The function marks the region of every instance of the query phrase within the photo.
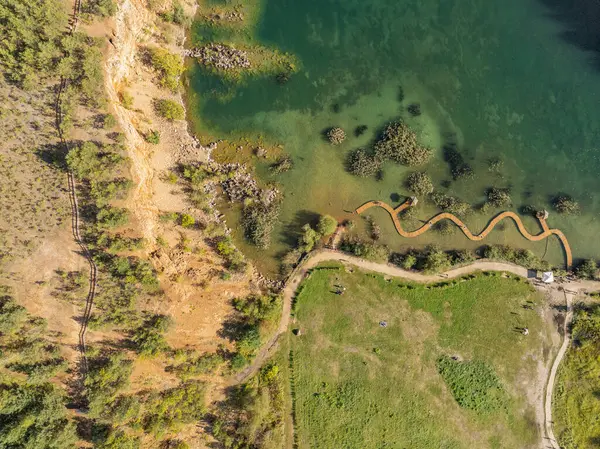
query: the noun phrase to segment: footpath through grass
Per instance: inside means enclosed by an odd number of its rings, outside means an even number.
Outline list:
[[[388,281],[379,275],[359,272],[349,273],[337,264],[315,269],[299,291],[295,307],[296,322],[293,327],[300,329],[300,335],[291,337],[293,380],[295,399],[296,438],[300,448],[409,448],[414,449],[449,448],[527,448],[536,446],[540,437],[536,423],[534,406],[527,399],[536,389],[538,364],[546,362],[549,329],[540,312],[543,298],[522,279],[495,274],[482,274],[436,286],[407,284],[394,279]],[[529,328],[529,336],[524,336],[518,329]]]
[[[561,446],[566,449],[590,449],[600,447],[600,304],[577,311],[573,323],[573,343],[559,369],[554,402],[554,410],[555,434]]]

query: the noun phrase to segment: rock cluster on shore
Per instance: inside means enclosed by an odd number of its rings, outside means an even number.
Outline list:
[[[224,44],[211,43],[200,48],[187,50],[184,53],[185,56],[197,58],[203,65],[214,67],[220,70],[230,70],[242,68],[250,68],[251,64],[247,52]]]

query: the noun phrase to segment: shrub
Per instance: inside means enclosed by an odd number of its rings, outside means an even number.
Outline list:
[[[116,12],[116,5],[114,0],[87,0],[83,5],[83,12],[100,16],[101,17],[106,17],[113,16]]]
[[[313,229],[309,224],[305,224],[302,228],[303,233],[299,239],[298,244],[298,250],[302,253],[306,253],[310,252],[321,238],[321,234]]]
[[[100,147],[94,143],[90,142],[84,142],[84,143],[70,150],[66,157],[66,162],[69,169],[73,171],[78,178],[99,178],[105,175],[117,164],[124,160],[119,155],[104,151],[105,149]]]
[[[455,197],[451,196],[445,195],[441,193],[433,192],[430,197],[437,207],[444,211],[463,217],[469,215],[472,211],[471,205]]]
[[[122,106],[127,109],[132,109],[133,107],[134,99],[132,95],[128,92],[126,91],[123,91],[119,92],[119,99],[121,103]]]
[[[283,173],[288,171],[292,169],[293,167],[293,163],[292,159],[288,156],[280,158],[277,162],[270,166],[270,170],[277,174]]]
[[[258,201],[245,206],[242,215],[242,226],[244,227],[245,235],[249,242],[261,248],[268,248],[270,245],[272,232],[279,216],[279,203],[273,202],[268,204]]]
[[[170,316],[162,315],[154,315],[146,318],[142,324],[133,332],[131,339],[140,355],[149,357],[154,356],[169,349],[169,346],[163,335],[172,327],[173,321]]]
[[[187,20],[184,9],[180,2],[174,0],[173,4],[172,9],[159,15],[167,22],[171,22],[176,24],[181,25],[185,24]]]
[[[190,423],[198,421],[203,417],[207,410],[205,404],[206,387],[204,383],[197,381],[190,381],[180,386],[166,390],[149,398],[143,422],[144,429],[156,435],[161,435],[166,432],[177,431],[181,424]]]
[[[7,448],[25,448],[58,449],[75,447],[78,439],[74,425],[67,417],[66,409],[63,396],[58,388],[49,383],[37,385],[27,384],[21,385],[11,382],[2,382],[0,386],[0,413],[2,429],[0,433],[0,447]]]
[[[432,245],[427,248],[425,252],[424,257],[421,263],[421,268],[424,272],[429,273],[435,273],[447,271],[451,266],[450,259],[447,253],[446,253],[437,247]]]
[[[116,126],[117,122],[115,118],[112,114],[108,113],[103,115],[101,121],[102,121],[101,126],[106,130],[114,128]]]
[[[413,172],[407,177],[406,182],[406,187],[415,194],[424,196],[429,194],[433,192],[434,188],[431,178],[427,174],[423,172]]]
[[[347,163],[349,172],[355,175],[363,177],[367,177],[375,175],[381,169],[381,161],[372,155],[367,153],[364,149],[359,149],[350,154]]]
[[[577,276],[583,279],[588,279],[592,280],[596,279],[598,272],[598,267],[596,261],[592,259],[586,259],[579,264],[575,271]]]
[[[85,391],[89,406],[89,412],[91,417],[100,417],[106,409],[106,405],[114,400],[120,391],[127,387],[129,382],[129,378],[132,371],[132,361],[124,358],[124,354],[114,353],[105,357],[101,357],[90,359],[90,368],[85,380]]]
[[[474,174],[473,168],[466,162],[465,162],[463,157],[456,148],[455,144],[446,144],[444,148],[444,157],[445,161],[449,164],[454,181],[455,180],[463,179],[468,178],[472,178]]]
[[[571,196],[567,195],[559,195],[553,199],[552,204],[555,210],[561,214],[568,215],[575,214],[580,211],[580,207],[577,201],[574,200]]]
[[[454,250],[450,252],[451,261],[453,265],[463,264],[467,264],[473,262],[476,258],[472,251],[466,250]]]
[[[530,251],[522,249],[514,249],[505,245],[490,245],[483,248],[483,257],[491,259],[503,260],[520,265],[524,266],[527,268],[543,271],[550,269],[550,264],[546,261],[544,261]]]
[[[176,92],[180,85],[180,77],[184,70],[182,58],[179,55],[171,53],[167,50],[163,48],[156,48],[151,51],[151,59],[152,65],[160,74],[160,85],[173,91]]]
[[[447,236],[452,234],[455,232],[456,228],[454,224],[448,220],[443,220],[438,222],[434,225],[433,230],[441,234],[442,235]]]
[[[151,131],[145,135],[145,140],[149,143],[156,145],[160,144],[160,132],[156,130],[152,130],[154,131]]]
[[[366,259],[381,262],[387,261],[389,258],[389,247],[370,242],[366,242],[356,237],[349,237],[341,241],[340,248],[344,251]]]
[[[251,294],[244,298],[237,298],[233,300],[234,308],[245,318],[245,322],[255,325],[263,321],[274,321],[278,315],[281,307],[282,301],[280,296],[271,294],[265,295]]]
[[[317,232],[325,237],[332,235],[337,229],[338,223],[336,219],[329,215],[322,215],[319,220],[317,227]]]
[[[217,353],[209,353],[193,357],[188,356],[184,362],[170,368],[169,369],[185,380],[186,380],[194,376],[212,374],[225,362],[223,356]],[[177,354],[181,354],[180,350]]]
[[[177,120],[183,120],[185,117],[185,110],[182,105],[174,101],[166,99],[162,99],[155,102],[155,107],[158,114],[163,117],[170,121]]]
[[[122,429],[110,429],[105,437],[101,440],[96,442],[95,447],[99,449],[139,449],[140,445],[140,441],[139,437],[125,433]]]
[[[10,82],[16,83],[20,88],[31,89],[39,86],[41,81],[48,75],[54,74],[56,70],[56,62],[62,56],[61,41],[67,22],[67,15],[63,5],[53,0],[3,0],[0,9],[0,64],[2,71]]]
[[[506,394],[501,384],[500,380],[491,367],[484,362],[480,361],[459,361],[447,356],[443,356],[438,359],[436,364],[438,371],[448,386],[454,398],[461,407],[473,410],[479,412],[487,413],[503,407],[505,403]]]
[[[332,145],[338,145],[342,143],[346,138],[346,134],[344,130],[341,128],[337,127],[333,127],[327,131],[327,137],[329,141]]]
[[[129,221],[129,214],[128,210],[123,208],[106,207],[99,210],[96,217],[97,226],[100,228],[113,228],[120,227],[126,225]]]
[[[495,207],[511,207],[512,203],[509,190],[493,187],[488,189],[486,193],[487,197],[487,202]]]
[[[195,226],[195,221],[194,217],[188,214],[181,214],[180,217],[180,224],[185,228],[191,228]]]
[[[391,160],[406,166],[412,166],[421,165],[429,161],[432,155],[432,151],[430,149],[420,145],[417,141],[416,134],[405,124],[401,122],[395,122],[388,125],[384,132],[382,139],[375,144],[375,155],[380,160]]]

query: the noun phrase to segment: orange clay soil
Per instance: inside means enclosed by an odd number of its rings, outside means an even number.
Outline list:
[[[380,207],[387,211],[391,217],[398,233],[402,236],[408,238],[413,238],[418,236],[429,230],[438,222],[445,219],[450,220],[459,227],[467,238],[473,241],[479,241],[484,239],[494,228],[499,222],[506,218],[511,218],[515,223],[522,236],[531,241],[540,241],[552,235],[556,235],[561,242],[565,252],[567,269],[570,269],[572,265],[572,253],[568,242],[563,232],[557,229],[550,229],[546,222],[546,213],[538,213],[537,216],[543,231],[537,235],[533,235],[529,233],[518,215],[510,211],[503,212],[494,217],[482,231],[478,234],[473,234],[459,218],[450,213],[444,212],[434,216],[429,221],[419,228],[413,231],[405,231],[402,227],[398,214],[405,209],[413,205],[413,200],[409,199],[394,209],[386,203],[381,201],[370,201],[357,208],[355,213],[360,214],[372,207]]]

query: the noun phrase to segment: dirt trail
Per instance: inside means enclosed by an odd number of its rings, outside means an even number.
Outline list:
[[[546,388],[545,402],[545,406],[544,410],[545,414],[545,425],[546,437],[554,449],[561,449],[557,441],[553,432],[552,411],[552,404],[553,392],[558,368],[568,349],[571,339],[570,328],[573,317],[573,309],[572,307],[574,292],[568,291],[564,291],[565,301],[566,299],[567,312],[563,330],[564,333],[563,342],[555,359],[551,369]]]
[[[235,384],[243,382],[253,376],[268,358],[274,353],[280,336],[286,332],[289,325],[293,298],[298,287],[309,271],[320,263],[330,261],[341,262],[353,265],[361,269],[375,272],[416,282],[426,283],[437,282],[462,276],[477,271],[497,271],[508,272],[528,279],[528,270],[523,267],[507,263],[483,260],[436,275],[428,275],[404,270],[394,265],[369,261],[334,250],[327,249],[314,252],[300,263],[290,276],[282,292],[283,296],[283,306],[281,319],[277,330],[261,350],[252,364],[237,375],[231,380],[230,384]],[[545,387],[546,395],[541,394],[543,403],[539,404],[540,416],[544,416],[543,421],[539,423],[541,430],[546,433],[545,438],[551,441],[554,449],[560,449],[554,437],[552,430],[552,420],[551,413],[553,392],[557,370],[569,345],[568,329],[572,319],[572,309],[571,305],[573,296],[581,292],[592,290],[600,290],[600,281],[579,281],[570,283],[564,293],[567,303],[567,314],[565,322],[565,336],[561,347],[553,363],[552,368]],[[557,293],[562,291],[563,287],[557,284],[544,284],[533,282],[533,286],[544,293]]]

